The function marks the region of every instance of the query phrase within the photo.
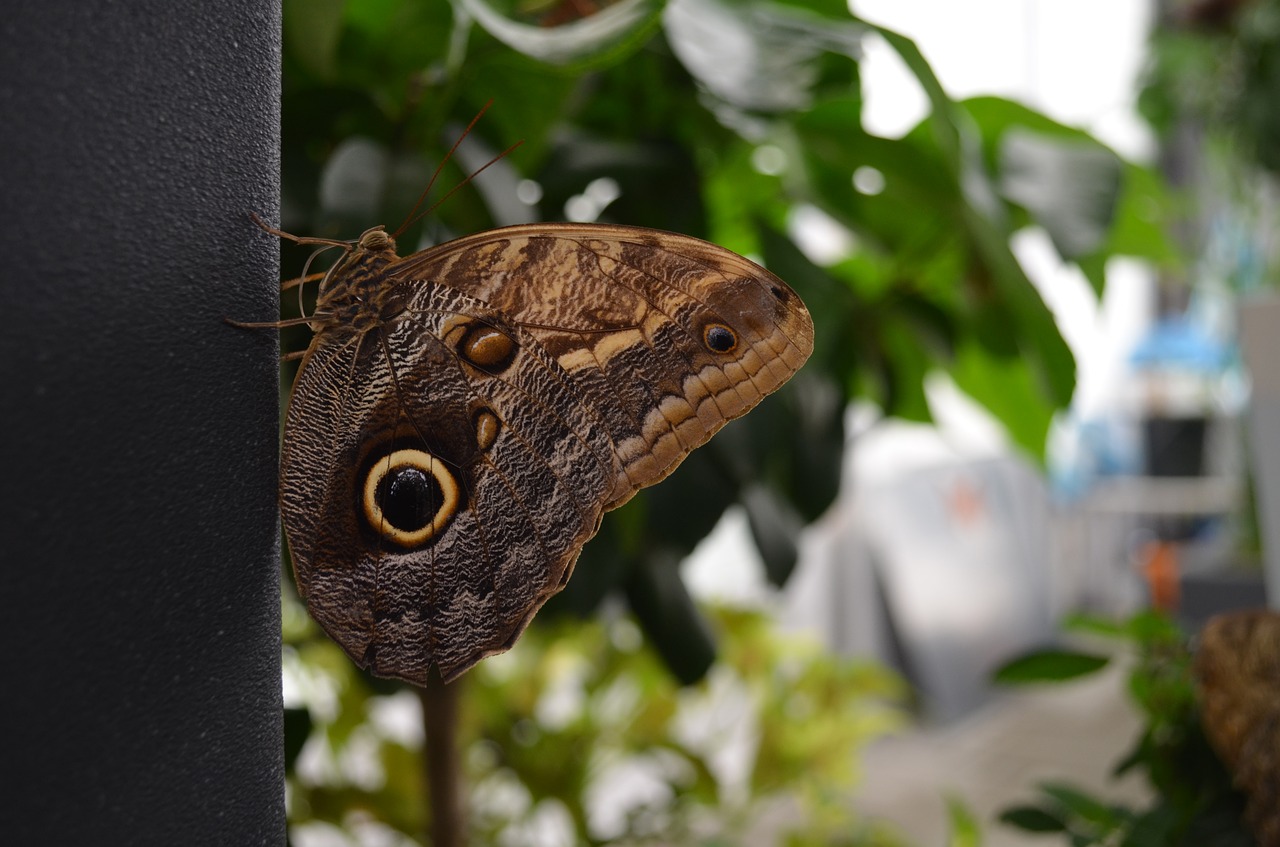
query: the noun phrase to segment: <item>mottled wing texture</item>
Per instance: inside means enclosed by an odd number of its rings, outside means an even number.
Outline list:
[[[1280,613],[1260,610],[1225,614],[1212,619],[1202,631],[1195,661],[1196,676],[1205,733],[1232,775],[1235,785],[1247,794],[1246,820],[1261,847],[1280,847]]]
[[[704,443],[726,422],[740,416],[789,379],[813,352],[813,321],[798,296],[776,276],[732,252],[691,237],[630,227],[562,224],[511,227],[469,236],[409,257],[393,267],[392,276],[411,286],[421,281],[438,282],[470,294],[525,325],[551,357],[571,376],[609,431],[617,464],[614,488],[607,498],[607,509],[622,504],[639,489],[665,478],[693,448]],[[737,333],[740,343],[729,356],[707,350],[703,332],[711,323],[724,323]]]
[[[448,681],[484,657],[510,648],[539,607],[567,581],[582,545],[597,531],[602,513],[670,473],[685,455],[788,379],[812,351],[812,323],[799,298],[775,276],[734,254],[692,238],[619,227],[546,225],[490,231],[394,261],[357,286],[346,302],[356,317],[329,322],[318,331],[299,370],[287,416],[282,468],[282,511],[300,591],[314,616],[357,663],[377,674],[424,684],[433,664]],[[406,461],[428,482],[396,519],[397,481]],[[386,530],[396,522],[428,526],[411,536]]]
[[[440,286],[422,286],[415,298],[415,310],[363,335],[322,334],[300,372],[290,404],[282,472],[282,503],[300,589],[313,615],[357,662],[378,674],[423,683],[433,662],[450,679],[485,656],[508,648],[544,601],[562,586],[581,546],[597,528],[613,467],[608,440],[563,373],[529,337],[471,298]],[[405,549],[385,539],[367,522],[360,503],[365,480],[388,455],[416,448],[436,459],[461,492],[442,530],[421,544]],[[500,376],[490,376],[450,350],[445,325],[459,315],[476,316],[519,340],[514,359]],[[475,432],[477,412],[498,421],[493,442],[482,447]]]

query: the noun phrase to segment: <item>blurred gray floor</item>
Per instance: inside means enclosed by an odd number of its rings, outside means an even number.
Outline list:
[[[982,824],[983,847],[1055,847],[1067,844],[1061,837],[1026,834],[997,822],[1000,810],[1035,798],[1035,785],[1046,780],[1066,781],[1107,801],[1139,805],[1149,796],[1141,777],[1129,776],[1117,781],[1108,774],[1139,736],[1140,720],[1126,696],[1126,670],[1114,664],[1095,676],[1056,686],[1040,686],[1006,693],[960,721],[938,728],[915,729],[874,743],[865,753],[862,782],[854,805],[865,815],[889,822],[916,846],[937,847],[948,844],[947,798],[960,799]]]

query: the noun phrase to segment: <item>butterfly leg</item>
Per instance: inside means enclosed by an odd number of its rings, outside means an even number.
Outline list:
[[[314,323],[317,319],[317,315],[313,315],[266,322],[243,322],[224,317],[224,322],[233,327],[245,329],[277,329]]]
[[[309,283],[319,281],[328,275],[328,272],[319,272],[291,279],[286,281],[281,284],[281,291],[285,291]]]
[[[349,250],[353,247],[350,242],[340,240],[314,237],[303,237],[292,234],[271,226],[264,221],[255,213],[251,212],[249,217],[257,226],[269,234],[302,245],[336,246]]]

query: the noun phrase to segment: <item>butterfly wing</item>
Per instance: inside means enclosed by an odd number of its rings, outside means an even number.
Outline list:
[[[582,544],[595,532],[613,471],[608,437],[567,378],[528,335],[475,299],[441,286],[424,285],[396,318],[360,334],[325,329],[317,336],[296,381],[287,418],[282,470],[282,509],[299,586],[312,614],[358,663],[378,674],[424,683],[432,663],[450,680],[486,656],[509,648],[537,609],[565,583]]]
[[[403,259],[390,272],[407,287],[425,279],[471,294],[526,328],[578,386],[609,431],[615,459],[615,479],[605,508],[620,506],[639,489],[661,480],[726,422],[740,416],[789,379],[813,352],[813,323],[801,299],[778,277],[731,251],[688,236],[623,226],[563,224],[542,224],[498,229],[463,238]]]
[[[780,279],[730,252],[690,238],[622,227],[551,225],[490,231],[401,259],[386,269],[380,315],[372,325],[332,324],[318,332],[300,368],[287,415],[282,470],[282,511],[301,593],[314,616],[358,663],[378,674],[424,683],[433,663],[448,681],[485,656],[508,649],[540,606],[566,582],[582,546],[598,528],[601,514],[671,472],[685,455],[788,379],[812,351],[812,323],[800,300]]]

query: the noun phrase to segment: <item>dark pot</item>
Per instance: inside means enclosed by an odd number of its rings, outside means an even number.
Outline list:
[[[1204,416],[1191,417],[1151,417],[1144,420],[1144,442],[1147,474],[1156,477],[1195,477],[1204,475],[1204,450],[1207,421]]]

